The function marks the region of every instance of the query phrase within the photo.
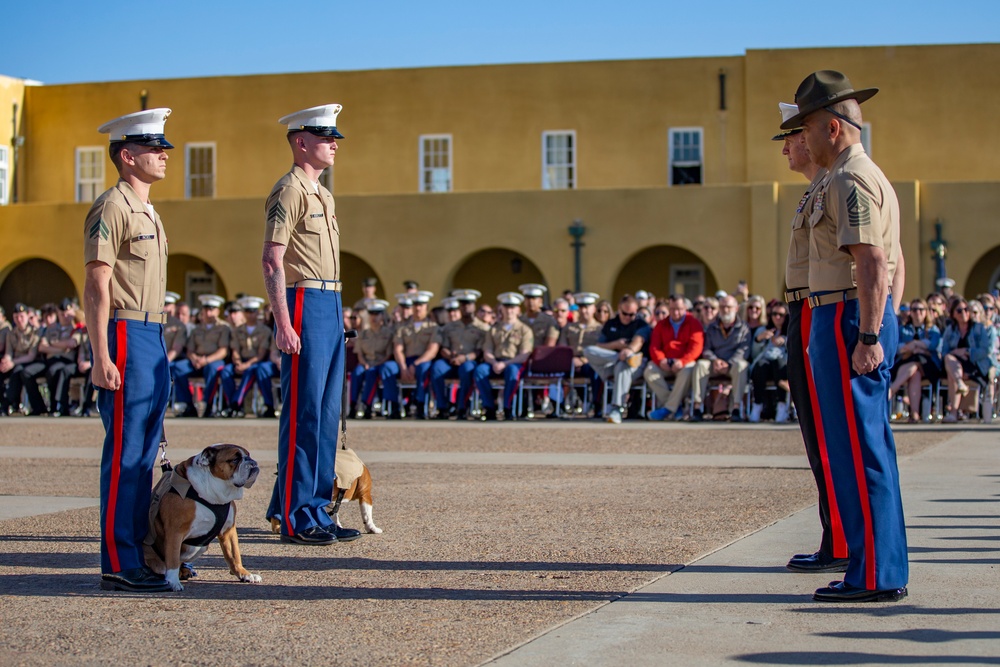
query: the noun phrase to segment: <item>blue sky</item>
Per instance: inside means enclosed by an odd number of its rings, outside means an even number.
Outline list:
[[[794,3],[768,0],[634,1],[605,2],[548,0],[493,2],[410,1],[301,2],[150,0],[55,0],[47,2],[9,2],[0,13],[4,27],[0,41],[0,74],[55,83],[267,73],[505,63],[736,55],[751,49],[807,47],[1000,42],[1000,0],[931,0],[805,3],[793,14]],[[842,21],[823,20],[840,15]]]

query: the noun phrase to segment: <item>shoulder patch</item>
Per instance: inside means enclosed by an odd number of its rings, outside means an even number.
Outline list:
[[[276,200],[268,210],[267,213],[267,218],[268,224],[276,227],[285,224],[287,217],[287,212],[280,200]]]
[[[861,227],[871,225],[870,209],[871,211],[870,203],[868,197],[855,186],[855,187],[846,199],[848,214],[848,219],[850,227]]]
[[[101,217],[92,224],[88,231],[88,236],[91,243],[100,245],[104,245],[108,243],[110,232],[110,228],[106,222]]]

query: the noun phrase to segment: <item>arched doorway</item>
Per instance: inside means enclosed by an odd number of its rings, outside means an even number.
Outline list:
[[[373,267],[366,261],[360,257],[351,253],[341,251],[340,257],[341,261],[341,278],[343,286],[342,302],[344,306],[352,306],[362,298],[362,281],[369,277],[374,277],[379,281],[376,290],[376,295],[380,298],[385,298],[394,304],[393,296],[396,292],[390,293]]]
[[[193,307],[199,307],[198,296],[204,294],[216,294],[225,298],[229,298],[224,282],[212,266],[204,260],[196,256],[184,254],[173,254],[169,256],[167,267],[167,290],[177,292],[183,300]]]
[[[519,285],[527,283],[536,283],[548,286],[543,274],[534,263],[522,254],[505,248],[489,248],[475,253],[464,260],[453,273],[450,289],[474,289],[482,292],[484,301],[493,302],[500,293],[516,290]]]
[[[0,274],[0,303],[8,314],[14,305],[19,302],[37,308],[46,303],[57,303],[65,297],[78,299],[76,288],[70,276],[56,264],[44,259],[32,258],[10,266]]]
[[[666,245],[662,245],[644,249],[629,259],[622,268],[615,282],[613,298],[615,303],[626,293],[632,294],[641,289],[654,292],[658,299],[672,294],[682,294],[692,299],[699,294],[712,295],[718,288],[715,276],[699,256],[681,247]]]
[[[969,274],[964,287],[964,296],[971,298],[981,293],[998,289],[997,284],[1000,280],[1000,245],[986,252],[974,265]]]

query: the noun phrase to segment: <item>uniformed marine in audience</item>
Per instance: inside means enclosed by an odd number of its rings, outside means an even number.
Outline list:
[[[6,389],[6,382],[10,375],[11,369],[13,365],[5,361],[7,337],[11,329],[10,323],[6,320],[4,308],[0,305],[0,416],[7,416]]]
[[[39,344],[39,353],[44,359],[46,366],[45,374],[50,400],[48,413],[57,416],[68,416],[70,412],[69,400],[70,380],[76,373],[76,348],[79,344],[79,339],[74,336],[75,326],[74,314],[76,306],[71,299],[64,298],[61,302],[56,314],[56,320],[47,327]]]
[[[264,299],[253,296],[243,296],[238,303],[243,323],[234,328],[230,338],[231,362],[224,367],[221,378],[222,386],[226,399],[234,417],[243,417],[247,413],[244,404],[251,387],[256,383],[265,403],[273,414],[274,410],[270,378],[278,376],[278,370],[269,360],[271,340],[274,332],[259,321],[260,310],[264,303]],[[238,377],[240,381],[238,388],[235,381]],[[267,368],[261,369],[262,364]]]
[[[187,309],[187,304],[178,304],[180,296],[177,292],[166,291],[164,312],[167,316],[167,323],[164,327],[164,338],[168,361],[172,363],[179,358],[183,358],[183,353],[188,337],[188,329],[182,320],[177,316],[182,305]]]
[[[497,419],[497,407],[489,382],[491,378],[504,378],[503,395],[505,416],[508,420],[513,418],[513,403],[522,368],[533,350],[534,344],[534,335],[531,328],[519,319],[521,305],[524,301],[524,297],[514,292],[507,292],[498,296],[498,301],[502,306],[500,319],[485,336],[483,346],[483,362],[478,365],[474,373],[474,380],[481,396],[484,408],[484,420],[493,421]]]
[[[353,312],[360,317],[360,326],[359,331],[369,328],[369,317],[367,309],[367,304],[377,298],[376,293],[378,281],[376,277],[367,277],[362,282],[362,298],[353,304]]]
[[[355,348],[358,360],[352,379],[352,398],[356,413],[362,413],[364,419],[371,419],[373,406],[378,392],[378,382],[383,365],[393,358],[394,344],[394,329],[386,320],[385,314],[390,304],[386,300],[372,299],[366,303],[365,307],[370,325],[368,329],[361,331],[355,343]]]
[[[401,323],[394,333],[394,344],[393,359],[383,365],[380,373],[384,392],[389,404],[389,418],[396,418],[400,415],[398,382],[415,385],[413,400],[417,420],[426,418],[425,406],[430,378],[430,369],[440,347],[437,334],[439,326],[428,317],[428,303],[434,293],[427,291],[420,291],[412,295],[413,313],[411,320]]]
[[[446,419],[453,414],[461,420],[466,418],[473,385],[473,375],[477,362],[481,357],[484,340],[489,328],[486,324],[475,318],[475,300],[480,294],[473,290],[455,290],[451,298],[444,300],[444,306],[452,320],[439,331],[440,357],[432,366],[431,383],[438,408],[437,418]],[[458,377],[459,381],[458,392],[454,404],[446,390],[445,379]]]
[[[46,409],[45,404],[38,387],[37,380],[45,371],[45,365],[38,355],[38,350],[41,339],[36,327],[30,325],[31,309],[21,303],[16,303],[12,315],[14,327],[7,335],[6,349],[0,369],[6,368],[9,375],[7,381],[5,402],[8,414],[20,408],[20,400],[22,389],[26,390],[29,402],[30,414],[35,415],[45,414]]]
[[[188,378],[194,375],[199,375],[205,379],[205,407],[204,417],[217,417],[212,407],[214,397],[219,388],[220,374],[225,364],[225,360],[229,352],[231,329],[219,318],[220,310],[225,301],[221,296],[208,294],[198,296],[202,306],[200,316],[203,322],[195,327],[188,340],[186,358],[171,365],[173,376],[176,403],[186,404],[179,417],[198,417]]]
[[[394,333],[404,323],[408,322],[412,319],[414,306],[412,294],[408,293],[395,294],[397,305],[393,311],[390,324]]]
[[[559,325],[553,316],[543,312],[544,298],[547,289],[544,285],[536,284],[522,284],[517,288],[524,296],[524,313],[519,318],[532,329],[535,344],[548,346],[555,345],[559,336]]]

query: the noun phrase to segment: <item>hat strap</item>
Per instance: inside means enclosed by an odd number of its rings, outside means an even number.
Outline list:
[[[855,122],[846,116],[833,110],[831,107],[828,106],[823,108],[840,119],[844,121],[853,126],[860,131],[863,131],[861,125]]]

